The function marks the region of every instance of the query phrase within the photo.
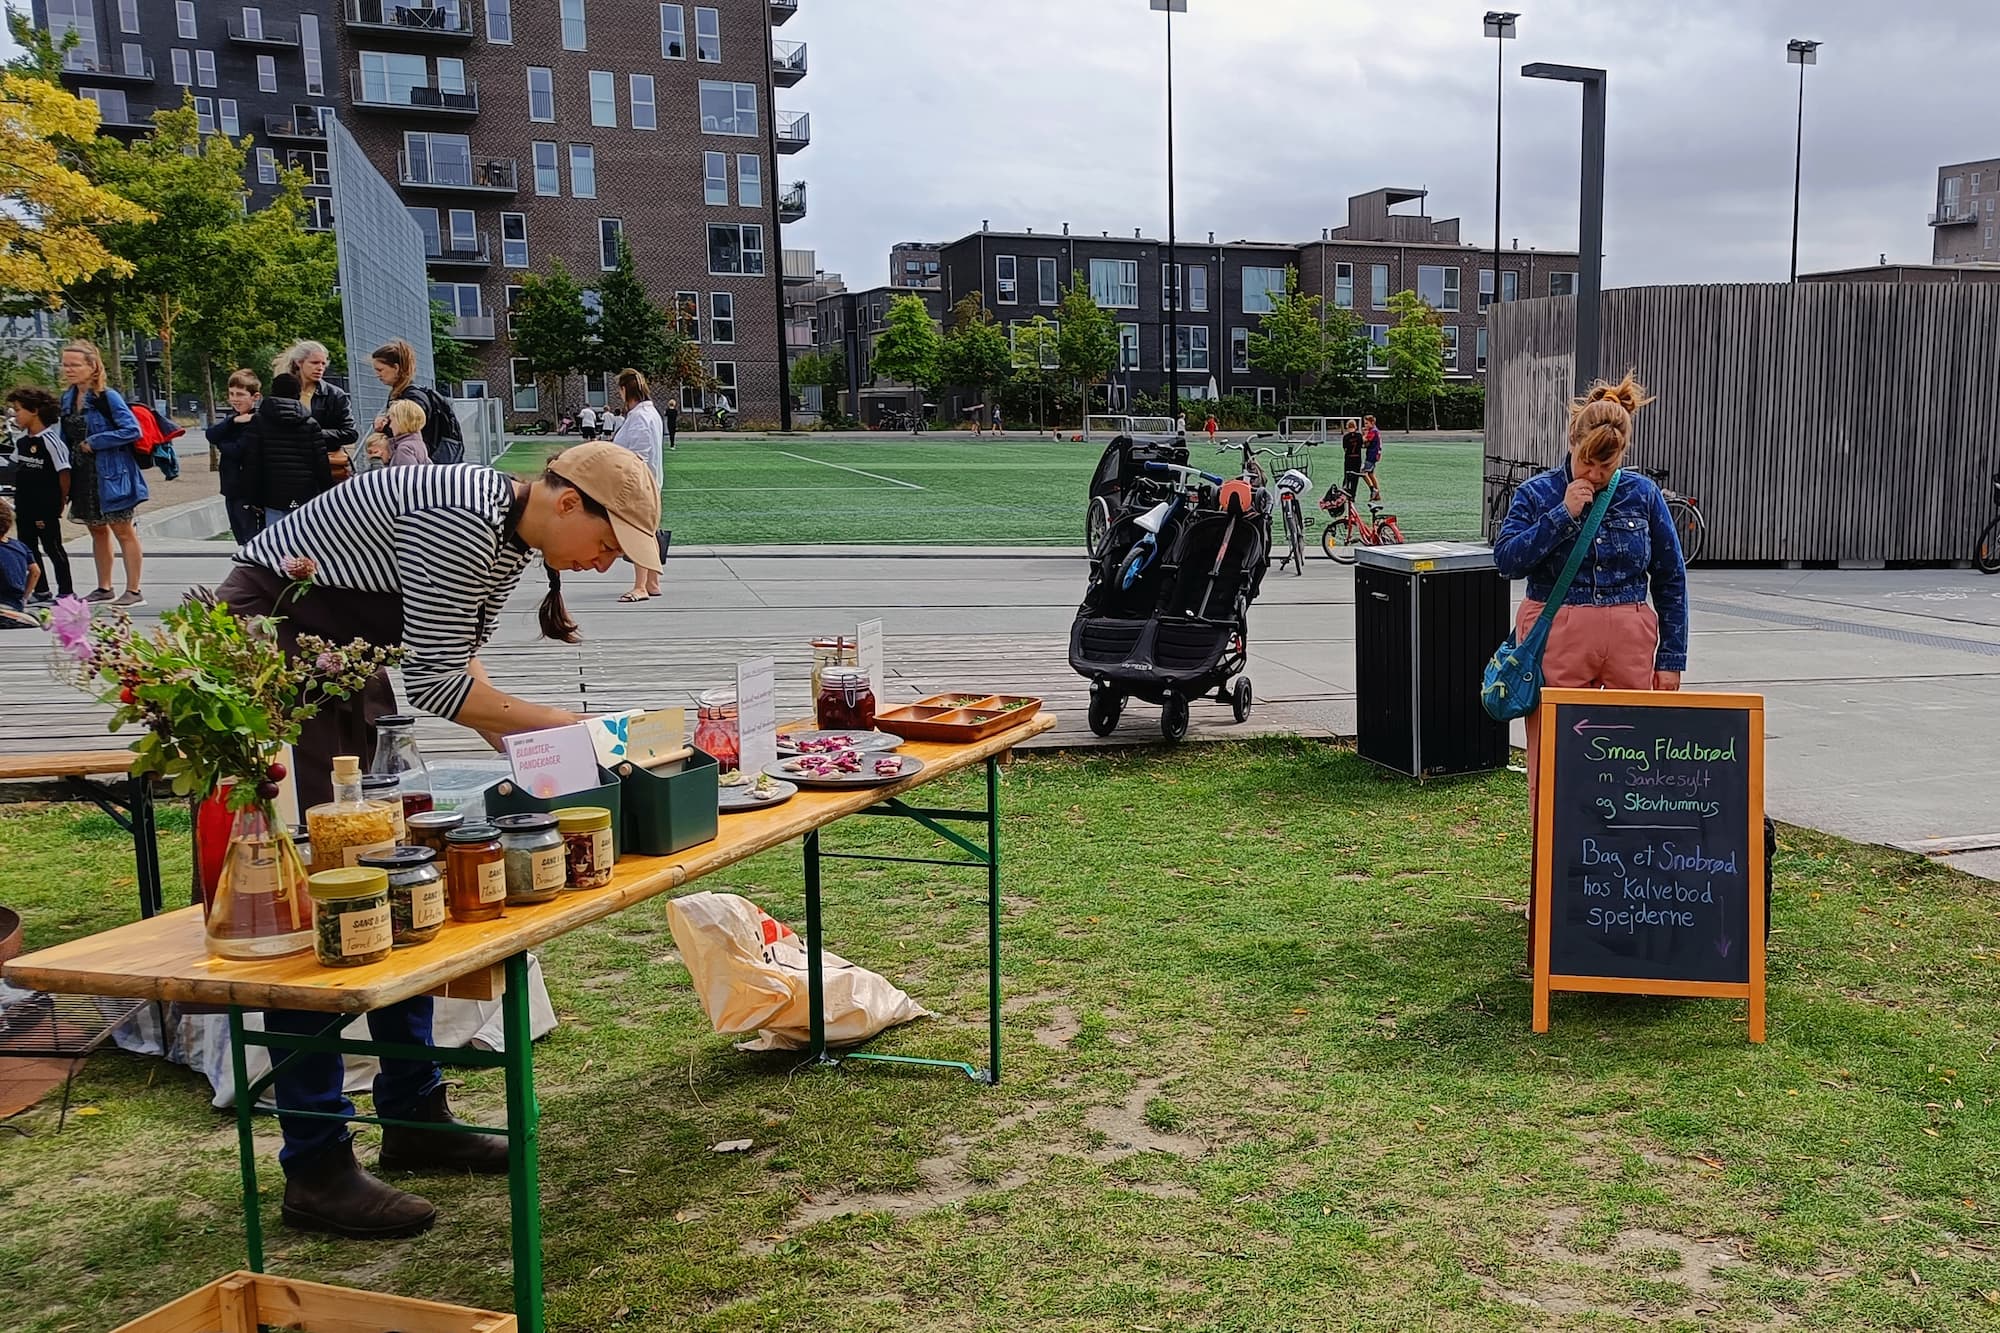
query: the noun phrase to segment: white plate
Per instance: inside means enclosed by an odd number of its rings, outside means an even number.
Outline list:
[[[803,730],[781,733],[776,744],[781,756],[791,756],[803,753],[798,743],[833,738],[845,738],[847,744],[839,748],[850,748],[864,752],[888,751],[897,749],[906,742],[903,737],[880,731]]]
[[[732,813],[766,808],[784,803],[798,792],[798,785],[790,780],[776,779],[776,793],[766,799],[758,799],[751,795],[751,783],[733,787],[723,786],[718,789],[718,808],[720,813]]]

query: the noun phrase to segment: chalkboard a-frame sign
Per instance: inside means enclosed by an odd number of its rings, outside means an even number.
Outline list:
[[[1543,689],[1536,821],[1533,1031],[1548,1031],[1551,992],[1566,991],[1746,999],[1750,1041],[1764,1041],[1763,705],[1760,695]]]

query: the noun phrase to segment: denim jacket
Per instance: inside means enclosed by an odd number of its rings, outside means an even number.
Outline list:
[[[1688,626],[1685,568],[1672,519],[1657,485],[1641,473],[1627,470],[1567,593],[1564,604],[1608,606],[1644,602],[1650,592],[1658,614],[1660,634],[1654,669],[1680,672],[1686,667]],[[1496,566],[1507,579],[1526,578],[1528,599],[1545,602],[1559,578],[1583,521],[1570,515],[1562,500],[1573,479],[1567,458],[1561,467],[1534,476],[1518,487],[1494,545]]]
[[[75,386],[66,389],[60,402],[65,417],[80,412],[84,419],[84,439],[91,447],[97,482],[100,512],[113,513],[131,510],[150,497],[132,448],[142,435],[139,423],[121,395],[113,388],[81,395]]]

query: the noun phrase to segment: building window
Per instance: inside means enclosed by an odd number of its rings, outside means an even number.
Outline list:
[[[1384,324],[1369,324],[1368,335],[1367,369],[1373,370],[1386,368],[1386,354],[1384,350],[1388,344],[1389,325]],[[1385,266],[1375,266],[1381,268]]]
[[[529,115],[531,122],[552,123],[556,120],[553,91],[553,70],[546,67],[526,67]]]
[[[996,257],[996,304],[1018,304],[1017,260],[1015,256],[1001,255]]]
[[[450,250],[457,253],[476,253],[479,249],[475,215],[472,209],[451,209],[448,216]]]
[[[569,147],[569,163],[572,198],[596,198],[594,152],[592,145],[571,143]]]
[[[1389,266],[1381,264],[1377,264],[1370,267],[1371,293],[1371,307],[1375,309],[1384,309],[1388,308]]]
[[[1205,371],[1209,369],[1209,329],[1205,326],[1180,326],[1175,329],[1176,336],[1175,343],[1180,351],[1175,361],[1179,370]],[[1162,329],[1162,344],[1163,362],[1168,344],[1167,331]]]
[[[1134,323],[1123,323],[1118,326],[1119,330],[1119,367],[1123,369],[1138,369],[1140,347],[1139,326]]]
[[[1505,302],[1517,300],[1521,275],[1517,271],[1509,270],[1503,270],[1501,276],[1501,302]]]
[[[1207,272],[1205,265],[1193,265],[1186,268],[1186,296],[1189,310],[1199,312],[1208,311]]]
[[[302,55],[307,95],[320,96],[325,95],[324,69],[320,38],[319,19],[315,14],[301,14],[299,20]]]
[[[1478,308],[1483,311],[1492,303],[1494,280],[1494,271],[1489,268],[1481,268],[1479,272],[1479,295]]]
[[[225,98],[218,100],[217,107],[218,126],[222,134],[233,138],[241,133],[238,110],[238,100]]]
[[[195,39],[197,35],[197,21],[195,5],[191,0],[176,0],[175,9],[178,36],[184,39]]]
[[[1442,266],[1420,265],[1418,269],[1418,296],[1433,309],[1441,311],[1457,311],[1458,305],[1460,271],[1458,266]]]
[[[754,137],[758,132],[757,87],[750,83],[700,81],[699,86],[699,110],[702,131],[708,133]]]
[[[561,192],[558,161],[558,146],[555,142],[535,141],[532,146],[535,182],[535,193],[539,196],[559,196]]]
[[[512,29],[511,0],[486,0],[485,9],[487,16],[487,41],[492,44],[512,44],[513,38]]]
[[[763,227],[756,224],[710,224],[708,228],[709,272],[719,275],[761,275],[764,271]]]
[[[470,139],[462,134],[405,132],[403,158],[399,166],[405,179],[413,183],[441,185],[471,185],[474,181]]]
[[[302,151],[293,150],[287,153],[286,165],[306,173],[309,184],[316,186],[331,186],[329,155],[324,152]]]
[[[173,48],[170,53],[173,84],[183,87],[193,87],[192,63],[190,53],[183,48]]]
[[[138,0],[119,0],[118,8],[121,31],[128,34],[136,34],[140,32]]]
[[[761,157],[754,154],[738,154],[736,158],[738,178],[737,185],[737,203],[744,207],[762,207]]]
[[[1441,331],[1443,335],[1442,368],[1446,373],[1457,373],[1459,366],[1459,327],[1454,325],[1444,325]]]
[[[1283,268],[1245,267],[1242,271],[1242,312],[1248,314],[1270,313],[1275,309],[1276,301],[1285,294],[1287,270]]]
[[[146,69],[146,57],[143,44],[135,42],[129,42],[121,44],[121,62],[123,73],[150,80],[151,76]]]
[[[423,240],[424,252],[427,258],[434,258],[442,253],[442,242],[437,209],[428,207],[405,206],[407,213],[418,228]]]
[[[720,400],[717,405],[732,410],[736,405],[737,375],[736,363],[727,361],[712,362],[711,371]]]
[[[1549,296],[1572,296],[1576,294],[1577,276],[1576,272],[1554,272],[1549,275]]]
[[[695,47],[697,60],[703,62],[718,63],[722,60],[719,15],[719,9],[707,7],[697,7],[695,11],[696,21],[696,34]]]
[[[607,272],[613,271],[619,267],[620,251],[624,236],[622,218],[600,218],[598,222],[599,230],[600,270]]]
[[[710,298],[710,341],[715,344],[734,344],[733,294],[726,292],[714,292]]]
[[[1342,308],[1352,309],[1354,302],[1354,268],[1351,263],[1337,262],[1335,266],[1335,281],[1334,304]]]
[[[584,0],[560,0],[562,45],[565,50],[581,51],[586,49],[586,29],[584,7]]]
[[[253,40],[263,40],[263,18],[261,8],[246,6],[241,9],[241,21],[245,36]]]
[[[536,413],[540,411],[540,395],[532,370],[532,363],[524,358],[511,358],[509,363],[510,369],[512,410],[517,413]]]
[[[1057,273],[1057,262],[1054,258],[1045,257],[1037,259],[1038,303],[1044,305],[1056,305],[1059,301]],[[916,268],[916,262],[911,260],[910,267],[913,272]]]
[[[1249,329],[1237,327],[1231,329],[1231,368],[1233,372],[1244,373],[1250,370],[1248,342]]]
[[[701,325],[698,293],[688,291],[680,291],[675,294],[674,308],[672,314],[677,332],[697,342],[701,341]]]
[[[256,170],[259,183],[269,185],[276,185],[279,179],[277,165],[274,151],[268,148],[258,147],[255,151]]]
[[[1138,260],[1092,259],[1089,263],[1089,277],[1092,300],[1101,307],[1116,309],[1137,309],[1139,304]]]
[[[1488,359],[1488,330],[1482,326],[1475,330],[1475,354],[1476,370],[1483,372],[1487,369]]]
[[[634,129],[655,130],[657,125],[654,75],[633,73],[629,78],[629,93],[632,125]]]
[[[431,76],[427,61],[420,55],[364,51],[360,55],[361,83],[361,99],[371,103],[404,106],[412,103],[414,90],[429,86]]]
[[[525,213],[503,212],[500,216],[503,266],[508,268],[525,269],[529,267],[529,254],[527,220]]]
[[[278,91],[276,64],[275,57],[261,54],[255,57],[258,85],[260,92],[273,93]]]
[[[615,76],[611,71],[589,71],[590,119],[593,127],[617,128],[615,86]]]
[[[49,35],[59,44],[67,34],[75,33],[76,43],[68,59],[80,61],[88,68],[97,64],[99,52],[95,29],[95,6],[92,0],[50,0],[47,10]]]
[[[195,55],[197,86],[216,88],[216,69],[214,52],[206,50],[198,50]]]
[[[99,111],[101,122],[111,124],[132,124],[133,122],[125,95],[122,91],[90,88],[80,88],[77,96],[96,105]]]
[[[197,118],[197,128],[199,134],[207,135],[215,133],[215,124],[212,99],[205,97],[197,97],[192,100]]]
[[[678,3],[664,3],[660,5],[661,51],[662,59],[685,59],[684,6]]]
[[[711,151],[703,153],[704,167],[704,201],[710,205],[727,205],[729,201],[728,172],[728,154]]]

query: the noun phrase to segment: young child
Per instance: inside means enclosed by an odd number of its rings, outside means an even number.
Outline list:
[[[1364,462],[1365,440],[1359,419],[1349,419],[1342,437],[1343,455],[1343,478],[1342,487],[1351,499],[1355,497],[1365,466]]]
[[[59,402],[53,394],[37,386],[24,385],[6,395],[16,426],[24,433],[17,446],[16,498],[19,539],[49,567],[33,599],[44,604],[51,601],[51,579],[64,597],[74,592],[70,565],[62,543],[61,514],[69,499],[72,461],[61,435]]]
[[[365,455],[372,461],[385,467],[389,464],[393,450],[389,436],[378,431],[369,434],[363,442]]]
[[[247,491],[263,511],[266,528],[283,520],[290,512],[328,490],[336,483],[324,432],[299,401],[300,380],[288,372],[273,378],[271,390],[258,404],[245,440],[242,464]]]
[[[1211,445],[1215,444],[1218,427],[1218,422],[1212,411],[1207,415],[1204,425],[1205,430]]]
[[[385,462],[392,467],[427,465],[432,461],[422,434],[427,418],[424,408],[409,399],[397,399],[389,404],[386,414],[389,424],[389,452]]]
[[[219,462],[218,475],[219,489],[224,498],[233,538],[240,544],[247,542],[262,529],[263,516],[261,508],[249,493],[243,466],[244,446],[261,394],[261,381],[255,372],[240,368],[229,377],[227,391],[228,411],[207,428],[207,440],[217,451]]]
[[[26,613],[26,605],[33,593],[40,574],[39,566],[27,547],[13,536],[15,518],[12,504],[0,498],[0,629],[39,628],[39,620]]]
[[[1362,477],[1368,484],[1371,492],[1371,500],[1378,502],[1381,498],[1376,472],[1382,453],[1382,440],[1374,415],[1364,417],[1363,432],[1365,453]]]

